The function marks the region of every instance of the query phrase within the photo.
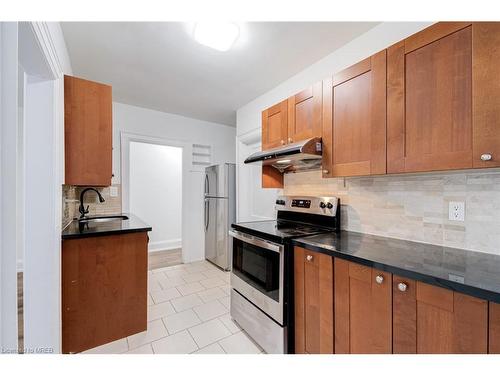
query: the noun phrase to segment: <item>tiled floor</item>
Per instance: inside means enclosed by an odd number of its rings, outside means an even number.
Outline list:
[[[181,264],[182,262],[182,253],[180,248],[178,249],[167,250],[157,251],[153,251],[149,253],[148,260],[149,270]]]
[[[262,352],[261,348],[251,340],[229,316],[229,273],[222,271],[208,262],[204,261],[194,263],[177,265],[149,271],[148,324],[147,331],[86,351],[85,353],[164,354],[172,353],[183,354],[191,353],[208,354],[257,354]]]

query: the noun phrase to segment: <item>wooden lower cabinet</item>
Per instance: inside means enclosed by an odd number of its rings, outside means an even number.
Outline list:
[[[496,354],[500,354],[500,304],[492,302],[490,302],[489,305],[489,353]]]
[[[333,325],[333,260],[332,256],[306,250],[295,246],[294,257],[295,315],[295,352],[300,354],[307,353],[313,354],[334,352]]]
[[[335,258],[334,263],[334,279],[335,353],[355,353],[359,354],[372,353],[392,353],[392,274],[355,263]]]
[[[147,272],[148,267],[147,232],[124,234],[63,240],[62,253],[62,353],[76,353],[143,331],[147,329]]]
[[[399,277],[394,277],[393,287],[394,299],[394,325],[393,329],[394,353],[436,353],[440,354],[449,353],[463,354],[488,352],[488,305],[487,301],[428,284]]]

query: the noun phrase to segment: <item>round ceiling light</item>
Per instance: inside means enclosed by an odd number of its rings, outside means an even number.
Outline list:
[[[237,24],[228,22],[197,22],[194,28],[194,39],[201,44],[220,51],[228,51],[234,44],[238,38],[240,33],[239,27]]]

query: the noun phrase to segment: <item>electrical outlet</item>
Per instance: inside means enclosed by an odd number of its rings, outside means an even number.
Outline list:
[[[451,201],[449,203],[449,220],[452,221],[464,221],[465,219],[465,202]]]
[[[117,197],[118,195],[118,188],[115,186],[110,186],[109,190],[110,194],[110,197]]]

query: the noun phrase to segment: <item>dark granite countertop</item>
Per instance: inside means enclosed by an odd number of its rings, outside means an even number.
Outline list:
[[[466,294],[500,303],[500,256],[491,254],[396,239],[345,231],[336,234],[329,233],[294,239],[292,243],[305,248],[373,267],[378,269],[457,291]]]
[[[71,239],[96,236],[100,236],[139,232],[152,230],[152,228],[137,217],[135,215],[127,213],[123,213],[119,215],[127,216],[129,220],[116,220],[105,222],[91,222],[82,224],[75,218],[62,232],[62,239]],[[116,215],[99,215],[99,217],[114,216],[118,216]],[[90,219],[93,216],[89,216]]]

